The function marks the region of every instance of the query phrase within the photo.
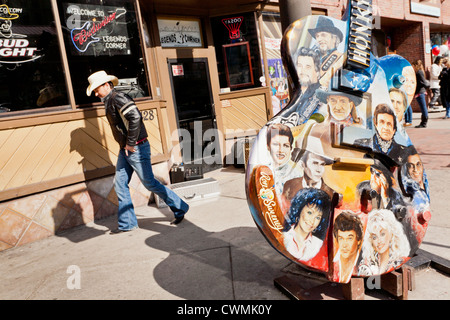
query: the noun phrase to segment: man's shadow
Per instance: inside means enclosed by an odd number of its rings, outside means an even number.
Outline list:
[[[85,225],[91,222],[102,225],[106,222],[104,218],[117,213],[117,199],[113,189],[113,178],[114,168],[105,138],[99,128],[98,119],[94,119],[85,123],[85,127],[77,128],[71,132],[70,147],[71,158],[67,162],[74,174],[80,182],[55,191],[54,197],[57,201],[53,208],[52,213],[55,235],[65,237],[74,242],[80,242],[103,234],[109,231],[104,228],[96,228]],[[85,226],[74,232],[67,232],[75,227]],[[109,230],[112,226],[105,225]]]
[[[273,287],[273,279],[281,274],[280,266],[285,266],[288,261],[265,242],[265,240],[257,228],[245,227],[233,228],[218,232],[209,232],[197,226],[186,217],[184,221],[175,227],[158,222],[166,219],[159,219],[148,218],[139,220],[140,227],[157,233],[157,234],[146,239],[145,243],[152,248],[166,252],[170,255],[157,265],[154,270],[154,277],[157,283],[165,290],[184,299],[203,300],[252,299],[271,299],[267,288]],[[268,264],[262,257],[271,261],[272,265]],[[254,291],[254,287],[262,289]]]

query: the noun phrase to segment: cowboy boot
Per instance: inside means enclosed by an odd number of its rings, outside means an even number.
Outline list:
[[[427,127],[428,117],[423,115],[421,117],[421,121],[419,125],[415,126],[415,128],[425,128]]]

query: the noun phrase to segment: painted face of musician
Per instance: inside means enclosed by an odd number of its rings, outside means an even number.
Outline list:
[[[356,254],[359,246],[359,242],[357,240],[357,236],[355,230],[345,231],[338,230],[337,236],[337,240],[339,245],[340,254],[344,259],[348,259]]]
[[[401,122],[403,118],[403,117],[406,107],[404,104],[404,99],[402,93],[397,91],[391,91],[389,95],[397,118],[399,122]]]
[[[276,135],[271,139],[270,146],[270,152],[273,162],[273,163],[276,168],[281,166],[285,164],[290,160],[291,152],[291,147],[289,137],[284,135]]]
[[[313,58],[309,56],[299,56],[297,60],[297,70],[299,77],[300,85],[303,87],[307,87],[312,84],[318,82],[317,72],[316,71]]]
[[[381,138],[386,141],[390,141],[393,137],[395,133],[394,118],[391,114],[383,113],[379,113],[377,117],[375,126]]]
[[[309,154],[305,163],[304,173],[306,177],[312,181],[314,183],[316,183],[320,181],[324,173],[325,169],[326,162],[325,161],[322,157],[313,153],[309,153]]]
[[[416,181],[422,188],[423,186],[423,171],[424,171],[422,162],[418,154],[414,154],[416,155],[412,155],[408,156],[407,161],[407,167],[408,173],[412,179]]]
[[[302,233],[308,234],[314,231],[320,223],[323,214],[321,210],[316,206],[312,204],[304,206],[300,214],[299,222],[297,226],[297,227],[301,228]]]
[[[332,117],[337,120],[340,121],[345,120],[349,115],[351,111],[353,103],[350,99],[344,96],[334,95],[332,95],[327,98],[327,103],[330,107],[330,112]]]
[[[408,104],[410,104],[414,96],[417,82],[414,69],[412,66],[407,66],[409,67],[404,67],[402,71],[402,75],[405,77],[404,89],[406,92],[408,96]]]
[[[380,228],[370,235],[372,243],[374,250],[380,254],[382,254],[386,252],[389,248],[389,246],[392,236],[391,232],[389,230],[382,228]]]
[[[317,32],[315,36],[321,54],[324,54],[328,52],[328,51],[336,48],[338,43],[338,37],[335,35],[329,32]]]

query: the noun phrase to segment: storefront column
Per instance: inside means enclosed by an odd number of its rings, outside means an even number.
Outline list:
[[[432,60],[431,46],[430,27],[430,23],[427,21],[423,21],[422,24],[422,36],[424,40],[424,45],[423,56],[424,54],[423,61],[425,70],[427,70],[431,68]],[[429,51],[427,53],[427,47]]]

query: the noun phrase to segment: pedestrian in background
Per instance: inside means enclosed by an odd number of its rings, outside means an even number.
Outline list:
[[[185,214],[190,206],[185,202],[172,190],[161,184],[154,176],[152,169],[150,147],[148,140],[148,135],[139,110],[130,96],[115,89],[113,85],[118,85],[118,78],[103,71],[98,71],[88,77],[89,85],[86,92],[89,97],[93,93],[104,102],[106,115],[115,139],[121,145],[117,160],[114,184],[119,203],[118,212],[118,228],[110,232],[114,234],[130,231],[139,228],[130,193],[129,184],[134,171],[145,187],[156,194],[167,204],[174,214],[175,218],[172,223],[177,224],[183,220]]]
[[[405,112],[404,117],[405,120],[404,127],[407,127],[412,125],[412,122],[413,114],[411,105],[408,105]]]
[[[437,56],[434,61],[434,62],[431,67],[430,72],[430,87],[432,94],[431,100],[430,100],[429,104],[430,108],[434,109],[438,109],[437,105],[441,105],[440,93],[439,76],[442,70],[442,66],[441,64],[442,58],[441,56]]]
[[[450,83],[450,61],[448,58],[444,58],[442,62],[443,69],[442,70],[439,76],[440,83],[441,98],[442,106],[446,109],[446,113],[444,117],[444,119],[449,119],[450,117],[450,87],[449,89]]]
[[[420,60],[415,60],[412,64],[416,74],[416,82],[417,82],[415,94],[415,98],[419,105],[421,112],[421,120],[420,124],[415,127],[417,128],[426,128],[428,120],[428,113],[427,106],[426,102],[427,88],[429,88],[429,81],[425,77],[423,62]]]

